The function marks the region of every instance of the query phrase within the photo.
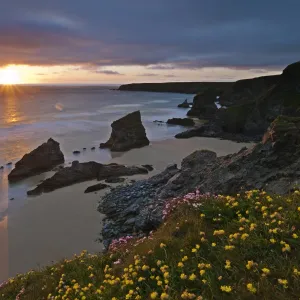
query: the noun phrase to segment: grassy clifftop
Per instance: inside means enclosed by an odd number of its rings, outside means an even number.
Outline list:
[[[160,92],[183,93],[190,94],[196,94],[204,91],[209,88],[216,89],[220,91],[220,93],[223,92],[231,87],[233,83],[231,82],[169,82],[165,83],[149,83],[131,84],[121,85],[118,90],[125,91],[137,91]]]
[[[262,191],[253,190],[243,194],[234,196],[212,196],[196,193],[190,194],[181,199],[174,199],[167,203],[164,210],[165,222],[158,230],[147,238],[138,240],[128,237],[116,241],[112,244],[109,252],[103,255],[88,255],[86,251],[70,260],[65,260],[43,270],[30,272],[11,279],[0,287],[0,299],[10,300],[15,299],[29,300],[46,299],[108,300],[133,299],[262,299],[298,299],[300,292],[300,191],[284,197],[269,195]]]

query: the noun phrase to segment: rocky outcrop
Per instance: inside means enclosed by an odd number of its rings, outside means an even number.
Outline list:
[[[99,207],[100,211],[106,214],[108,218],[103,229],[103,236],[108,244],[112,239],[124,235],[142,232],[147,233],[158,226],[162,221],[163,210],[166,200],[185,195],[198,189],[202,193],[225,194],[233,194],[252,189],[263,189],[270,193],[287,194],[299,186],[300,174],[300,118],[284,117],[278,117],[271,125],[260,143],[250,148],[243,148],[237,153],[218,158],[216,153],[206,150],[196,151],[184,159],[180,170],[173,168],[171,173],[167,170],[151,178],[126,187],[114,189],[112,193],[105,196]],[[166,178],[156,187],[154,178]]]
[[[8,176],[9,181],[16,181],[32,176],[39,174],[46,171],[50,170],[57,165],[64,163],[64,156],[60,149],[59,143],[51,138],[45,143],[44,143],[34,150],[28,154],[25,154],[21,160],[16,163],[15,167]]]
[[[110,187],[109,185],[101,183],[100,183],[93,185],[87,188],[84,192],[85,193],[89,193],[94,192]]]
[[[187,118],[172,118],[167,120],[167,124],[174,125],[189,126],[193,126],[195,125],[195,121],[194,123],[193,119]]]
[[[187,99],[186,98],[185,101],[180,104],[178,104],[178,108],[189,108],[191,104],[192,106],[192,103],[189,103]]]
[[[109,139],[106,143],[101,143],[99,148],[108,148],[112,151],[126,151],[134,148],[138,148],[149,145],[149,141],[146,135],[145,129],[141,121],[141,116],[140,111],[136,111],[129,114],[118,120],[113,122],[111,126],[112,127],[112,131],[111,135]]]
[[[204,119],[210,119],[214,117],[218,109],[215,103],[217,100],[217,96],[218,96],[223,92],[218,89],[212,89],[212,88],[196,95],[193,100],[193,104],[191,110],[188,111],[187,115],[190,116],[195,116]]]
[[[111,193],[105,195],[102,199],[99,205],[98,210],[107,216],[102,232],[105,246],[108,246],[112,239],[141,231],[150,231],[161,223],[161,219],[162,207],[157,213],[151,205],[153,205],[153,200],[157,198],[162,189],[174,175],[178,173],[177,165],[172,165],[161,173],[146,180],[137,181],[131,185],[118,187],[111,190]]]
[[[280,115],[293,116],[300,116],[300,85],[299,81],[300,65],[300,61],[286,67],[283,71],[281,75],[257,78],[246,81],[240,81],[235,84],[231,93],[220,98],[220,102],[235,104],[225,110],[220,109],[216,115],[216,120],[221,127],[227,132],[240,133],[250,136],[263,134],[273,120]]]
[[[70,167],[66,167],[60,170],[51,177],[45,180],[41,183],[34,189],[26,193],[29,195],[37,195],[43,193],[50,192],[60,188],[72,185],[76,183],[95,179],[102,180],[113,177],[125,176],[129,176],[137,174],[147,174],[148,170],[142,167],[132,166],[127,166],[116,164],[110,164],[106,165],[95,162],[78,163],[78,161],[74,161]]]
[[[248,79],[244,79],[236,81],[232,86],[232,88],[227,90],[224,94],[220,96],[219,101],[221,105],[226,106],[239,105],[247,103],[252,102],[263,93],[278,83],[280,77],[278,74],[273,76],[267,76],[259,77]]]

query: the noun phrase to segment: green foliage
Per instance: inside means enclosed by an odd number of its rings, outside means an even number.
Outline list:
[[[299,299],[300,289],[300,192],[296,190],[293,194],[284,197],[267,194],[261,191],[253,190],[241,195],[204,198],[199,197],[197,206],[194,201],[183,204],[176,209],[150,238],[132,242],[104,255],[89,255],[85,251],[71,260],[66,260],[40,271],[18,276],[0,289],[0,299],[13,300],[24,286],[23,300],[52,299],[108,300],[133,299],[247,299]]]

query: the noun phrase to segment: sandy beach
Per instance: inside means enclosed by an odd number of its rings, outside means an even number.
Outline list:
[[[99,199],[107,190],[96,193],[84,194],[84,189],[97,181],[86,182],[57,190],[51,193],[24,199],[21,203],[17,204],[13,201],[9,201],[7,179],[3,176],[1,188],[1,197],[7,197],[6,203],[9,214],[0,217],[0,281],[5,280],[9,276],[25,272],[33,268],[38,268],[57,260],[69,257],[85,249],[91,252],[102,252],[103,246],[95,240],[100,237],[102,216],[96,209]],[[152,143],[150,146],[138,149],[134,149],[125,153],[113,153],[110,161],[129,165],[138,164],[152,164],[155,170],[147,175],[132,176],[127,180],[146,178],[160,172],[168,165],[174,163],[180,164],[181,160],[195,150],[204,149],[215,151],[219,156],[236,152],[243,147],[252,145],[215,139],[203,138],[192,138],[184,140],[171,139]],[[35,183],[44,178],[46,174],[35,177]],[[10,210],[11,205],[19,205],[18,209]]]

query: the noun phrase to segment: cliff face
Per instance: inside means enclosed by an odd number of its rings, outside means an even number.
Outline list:
[[[280,75],[273,76],[267,76],[241,80],[237,81],[233,84],[231,89],[228,90],[220,97],[219,101],[221,105],[228,106],[247,103],[252,101],[262,93],[278,83],[279,79],[280,79]]]
[[[191,94],[196,94],[204,91],[209,88],[216,89],[223,91],[230,89],[233,83],[231,82],[169,82],[167,83],[149,83],[131,84],[121,85],[118,90],[125,91],[136,91],[159,92],[182,93]]]
[[[300,61],[287,67],[281,75],[257,78],[251,80],[239,81],[233,86],[232,91],[223,96],[220,102],[232,105],[224,111],[221,110],[217,112],[216,117],[221,127],[226,131],[230,132],[243,133],[247,135],[260,134],[262,135],[269,125],[276,117],[281,115],[292,116],[300,116]]]

